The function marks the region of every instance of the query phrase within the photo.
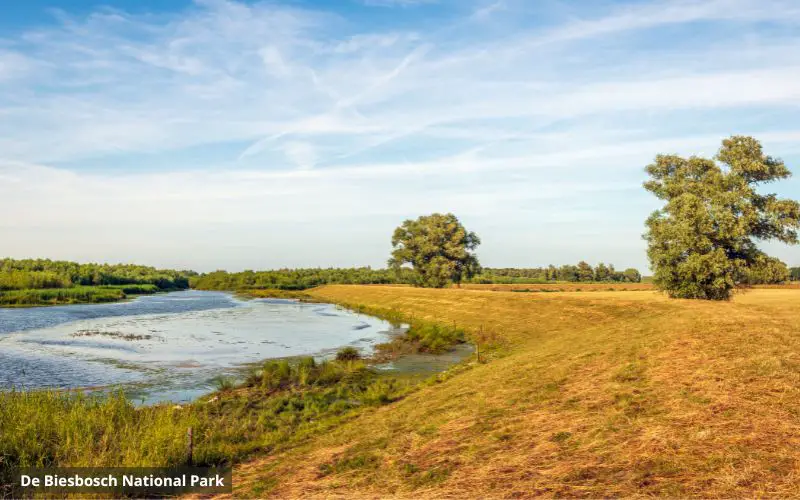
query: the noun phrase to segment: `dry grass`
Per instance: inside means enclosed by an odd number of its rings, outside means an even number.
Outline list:
[[[754,288],[761,289],[800,289],[800,282],[787,282],[789,283],[775,284],[754,285]]]
[[[593,291],[650,291],[654,290],[653,284],[649,283],[547,283],[545,284],[463,284],[459,287],[463,289],[520,292],[570,292]]]
[[[725,303],[671,300],[652,292],[577,292],[566,294],[497,293],[467,289],[428,290],[398,287],[327,286],[310,292],[321,300],[388,308],[495,336],[503,342],[505,355],[447,376],[395,403],[369,411],[301,447],[239,465],[235,471],[235,494],[243,496],[316,497],[428,497],[637,496],[800,497],[800,293],[795,290],[753,290]]]

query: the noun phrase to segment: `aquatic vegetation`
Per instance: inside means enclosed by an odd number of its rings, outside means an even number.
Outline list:
[[[128,341],[143,340],[148,340],[153,338],[153,335],[147,334],[134,334],[115,331],[85,330],[81,330],[69,335],[73,337],[89,337],[100,336],[119,339]]]
[[[83,303],[94,303],[113,302],[125,299],[126,295],[122,289],[109,287],[79,286],[81,287],[26,290],[15,290],[0,292],[0,305],[7,306],[48,305]]]
[[[218,378],[219,392],[184,407],[168,404],[137,408],[120,393],[98,396],[50,391],[18,392],[0,392],[0,472],[0,485],[3,473],[10,474],[14,468],[32,466],[165,466],[182,464],[185,460],[185,437],[188,427],[193,429],[195,442],[193,462],[198,465],[212,465],[232,462],[256,451],[263,452],[301,442],[316,432],[334,426],[351,412],[364,407],[386,404],[406,394],[412,384],[370,370],[361,362],[328,361],[317,364],[311,357],[296,361],[268,361],[241,386],[235,386],[231,378]]]

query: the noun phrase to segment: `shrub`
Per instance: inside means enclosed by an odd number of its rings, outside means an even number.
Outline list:
[[[360,352],[356,348],[347,346],[341,349],[337,352],[336,357],[336,361],[352,361],[359,360],[361,357]]]

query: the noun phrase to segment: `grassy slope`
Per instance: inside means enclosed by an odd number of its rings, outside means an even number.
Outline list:
[[[650,494],[675,495],[800,495],[800,346],[799,292],[794,290],[754,290],[729,303],[671,301],[652,292],[590,292],[530,294],[468,290],[426,290],[397,287],[326,286],[311,292],[321,300],[386,307],[498,335],[503,341],[505,355],[416,392],[400,401],[364,414],[300,448],[244,464],[236,469],[237,495],[320,496],[360,496],[392,494],[405,497],[550,495],[595,496]]]

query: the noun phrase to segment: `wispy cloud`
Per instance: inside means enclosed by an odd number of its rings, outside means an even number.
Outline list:
[[[363,4],[368,6],[385,7],[405,7],[416,6],[426,4],[437,3],[437,0],[360,0]]]
[[[0,223],[0,237],[17,254],[39,254],[41,248],[58,248],[74,257],[104,258],[75,236],[94,229],[122,240],[132,231],[171,234],[180,240],[201,242],[207,225],[225,226],[225,235],[194,253],[201,268],[218,256],[221,266],[381,264],[393,221],[433,210],[453,210],[481,231],[544,232],[559,244],[540,241],[535,255],[524,237],[509,249],[486,245],[488,264],[529,265],[573,259],[564,253],[565,241],[575,241],[575,256],[644,266],[639,228],[653,202],[640,190],[641,168],[658,151],[712,154],[722,136],[737,132],[759,135],[775,155],[800,155],[796,118],[800,102],[800,5],[781,0],[726,0],[617,3],[544,11],[542,5],[513,1],[438,4],[435,21],[415,9],[401,9],[404,21],[377,29],[364,17],[384,9],[364,9],[358,24],[348,11],[318,10],[278,4],[204,0],[183,11],[136,14],[105,9],[83,16],[60,12],[56,26],[34,26],[0,42],[0,211],[20,215]],[[327,254],[303,251],[333,219],[344,225],[358,225],[359,245],[342,233],[327,234]],[[631,238],[613,246],[578,229],[586,226]],[[178,253],[179,242],[140,248],[145,257]],[[251,249],[244,255],[229,252],[236,240]],[[120,243],[107,258],[129,255]],[[269,236],[288,231],[279,244]],[[800,196],[797,183],[788,189]]]

